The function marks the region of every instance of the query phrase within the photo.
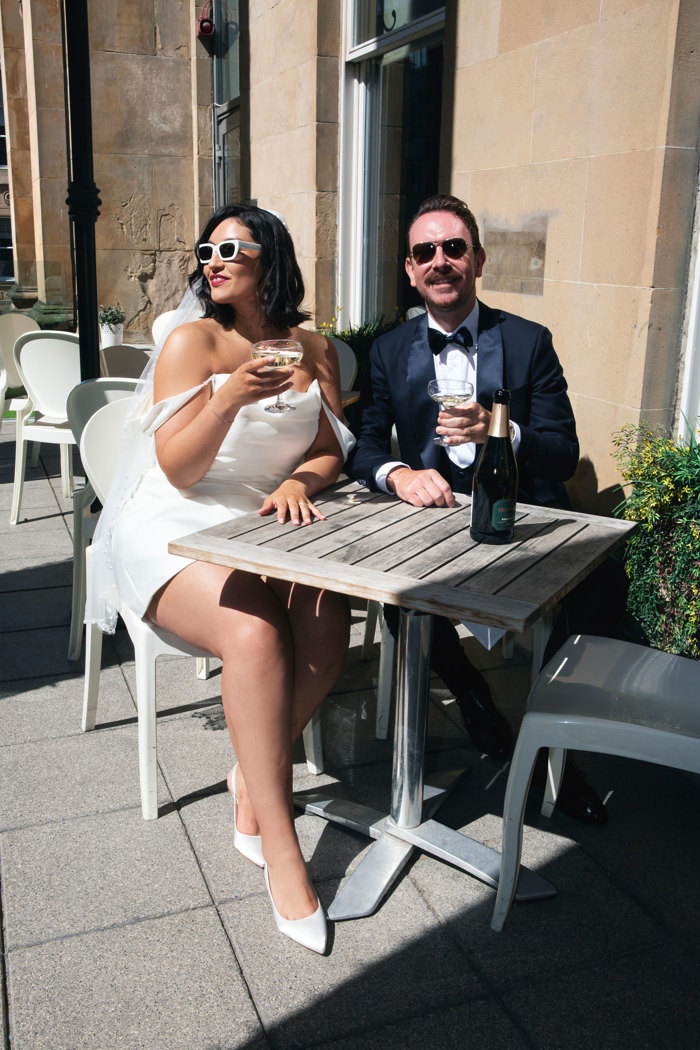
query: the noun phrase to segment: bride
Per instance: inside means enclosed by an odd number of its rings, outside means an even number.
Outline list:
[[[300,528],[323,516],[312,497],[336,480],[353,439],[342,423],[338,365],[334,347],[328,339],[297,326],[309,316],[300,310],[304,289],[291,238],[280,218],[262,209],[236,204],[220,208],[206,225],[196,245],[197,267],[189,279],[203,317],[178,326],[166,337],[153,374],[152,407],[137,423],[156,455],[131,486],[126,484],[110,522],[107,505],[102,538],[119,595],[135,613],[222,659],[222,702],[237,762],[227,778],[234,802],[234,847],[261,867],[278,929],[318,953],[326,949],[326,920],[301,854],[292,816],[292,745],[337,678],[348,642],[349,620],[346,600],[338,595],[204,562],[191,562],[167,553],[168,540],[253,510]],[[304,358],[298,367],[265,372],[266,362],[251,359],[252,344],[260,339],[294,337],[303,346]],[[296,409],[278,416],[264,409],[280,393]]]

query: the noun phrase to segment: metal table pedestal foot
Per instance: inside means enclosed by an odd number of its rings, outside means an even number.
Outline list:
[[[398,690],[392,777],[391,813],[387,815],[375,809],[319,793],[301,796],[295,802],[306,811],[362,833],[376,840],[367,854],[345,882],[328,910],[328,917],[335,921],[364,917],[374,912],[413,853],[418,848],[454,865],[492,886],[497,886],[500,869],[500,852],[431,819],[465,772],[464,768],[443,771],[423,782],[423,770],[427,716],[432,616],[415,611],[401,609],[398,652]],[[522,868],[515,900],[533,900],[556,896],[556,889],[539,875]]]

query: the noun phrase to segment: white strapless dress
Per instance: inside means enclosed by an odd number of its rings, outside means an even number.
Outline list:
[[[285,398],[297,410],[278,415],[263,410],[274,399],[268,399],[243,407],[237,414],[209,471],[199,482],[185,490],[179,490],[170,484],[157,463],[142,476],[135,491],[122,508],[114,524],[112,538],[112,567],[118,591],[123,601],[140,617],[144,615],[153,596],[164,584],[191,562],[167,552],[168,541],[259,509],[263,501],[299,464],[316,437],[321,411],[326,412],[345,457],[355,443],[352,434],[330,411],[323,401],[318,383],[314,381],[306,392],[286,391]],[[148,429],[151,434],[195,394],[198,387],[167,399],[154,406]],[[222,374],[211,377],[212,386],[215,391],[229,376]]]

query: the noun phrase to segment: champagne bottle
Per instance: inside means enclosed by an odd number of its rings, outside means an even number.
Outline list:
[[[490,544],[503,544],[513,540],[517,489],[518,485],[518,469],[511,441],[509,415],[510,391],[505,389],[496,389],[494,393],[492,412],[487,439],[483,446],[473,477],[470,534],[475,541]]]

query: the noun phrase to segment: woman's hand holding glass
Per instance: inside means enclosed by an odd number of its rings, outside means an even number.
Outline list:
[[[272,354],[264,358],[245,362],[233,372],[220,389],[222,396],[220,402],[213,405],[217,413],[231,423],[239,408],[247,404],[252,404],[271,397],[280,397],[282,393],[292,388],[293,382],[293,369],[270,368],[274,359]]]
[[[252,355],[254,360],[266,360],[265,368],[271,370],[283,370],[300,363],[303,357],[303,347],[299,341],[292,339],[261,340],[253,344]],[[266,406],[265,411],[274,414],[280,414],[295,410],[294,406],[285,402],[280,391],[273,405]]]

